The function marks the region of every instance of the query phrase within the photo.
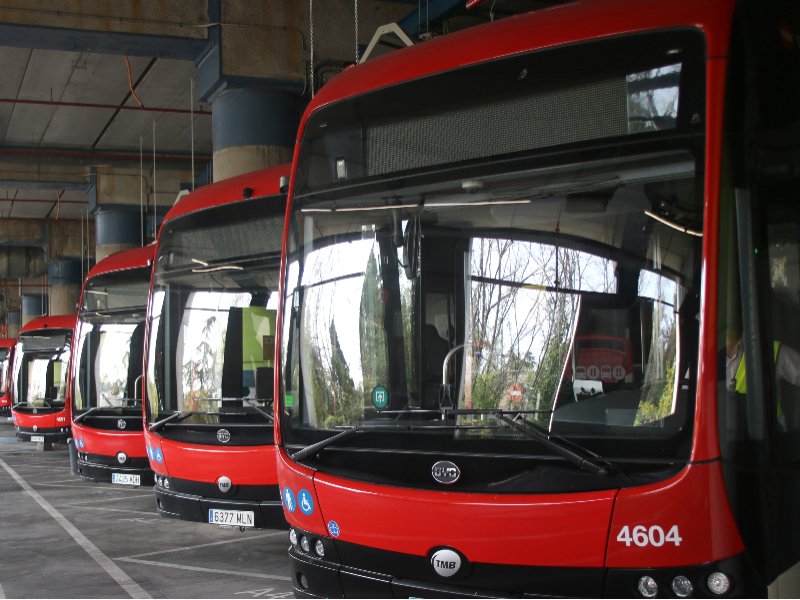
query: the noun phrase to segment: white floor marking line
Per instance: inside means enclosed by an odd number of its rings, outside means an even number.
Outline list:
[[[213,573],[236,576],[243,576],[284,581],[292,581],[292,577],[265,574],[208,568],[170,563],[166,563],[129,558],[118,558],[114,560],[161,567],[172,568],[192,571]]]
[[[277,532],[275,533],[271,533],[238,538],[202,544],[150,552],[114,558],[113,560],[120,560],[137,558],[166,553],[172,553],[201,548],[251,540],[266,538],[284,534],[284,532]]]
[[[130,497],[122,496],[115,496],[111,497],[101,498],[96,499],[74,502],[69,504],[59,505],[60,508],[66,507],[70,507],[79,505],[84,504],[89,504],[99,502],[118,501],[122,500],[131,499]],[[144,498],[144,496],[140,496],[140,498]],[[96,492],[101,492],[101,489]]]
[[[4,591],[2,587],[2,585],[0,585],[0,599],[5,599],[6,597]]]
[[[150,511],[150,512],[138,510],[122,509],[107,508],[91,506],[59,506],[59,508],[64,508],[85,509],[102,511],[119,512],[132,513],[144,515],[158,516],[157,511]]]
[[[34,489],[4,461],[0,458],[0,464],[19,485],[26,492],[58,523],[67,531],[70,535],[132,598],[141,598],[148,599],[152,597],[118,567],[114,562],[103,553],[70,522]]]

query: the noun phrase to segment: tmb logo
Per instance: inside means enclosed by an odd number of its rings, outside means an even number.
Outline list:
[[[430,556],[431,565],[437,574],[443,577],[450,578],[456,576],[467,561],[459,552],[449,548],[438,548]],[[460,575],[465,576],[469,570],[465,569]]]

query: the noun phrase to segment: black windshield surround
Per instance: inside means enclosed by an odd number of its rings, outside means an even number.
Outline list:
[[[66,388],[73,331],[53,328],[21,333],[14,354],[12,400],[14,410],[21,413],[45,414],[64,410],[66,403]]]
[[[172,439],[205,445],[232,446],[265,445],[273,442],[272,404],[274,381],[273,358],[281,247],[285,209],[285,195],[275,195],[215,206],[170,220],[162,230],[154,269],[148,337],[146,416],[153,433]]]
[[[94,276],[84,286],[83,301],[77,324],[77,365],[73,387],[73,414],[81,425],[111,431],[141,431],[142,368],[146,310],[150,284],[151,266]],[[120,428],[121,421],[126,424]]]
[[[461,467],[462,477],[451,489],[492,492],[560,492],[624,487],[662,480],[679,471],[690,458],[696,376],[704,178],[705,44],[701,32],[687,29],[626,36],[512,57],[400,84],[322,108],[309,118],[300,152],[289,233],[281,354],[281,436],[291,454],[357,424],[360,433],[333,443],[305,461],[308,466],[358,480],[420,488],[443,489],[430,475],[433,461],[450,459]],[[635,124],[637,114],[628,107],[628,130],[617,137],[574,136],[560,145],[486,154],[454,162],[432,159],[424,166],[370,173],[368,130],[400,122],[468,110],[470,101],[485,109],[494,99],[559,88],[583,90],[580,84],[623,78],[629,100],[647,92],[647,83],[631,76],[649,73],[664,86],[675,86],[673,121],[656,116],[644,129]],[[488,402],[479,370],[502,346],[475,333],[475,295],[491,288],[501,296],[511,289],[554,304],[567,316],[549,354],[539,341],[539,355],[504,359],[495,387],[521,382]],[[453,350],[445,378],[455,404],[523,411],[526,418],[616,466],[605,480],[584,472],[488,415],[442,417],[442,359]],[[543,259],[541,277],[497,273],[474,262],[483,250],[490,263],[501,250]],[[575,265],[605,273],[606,283],[576,276]],[[605,221],[606,237],[580,229],[579,224]],[[349,305],[336,304],[324,289],[338,287]],[[325,254],[347,266],[326,269]],[[594,377],[592,357],[603,356]],[[360,306],[358,318],[341,315]],[[542,226],[552,212],[552,225]]]

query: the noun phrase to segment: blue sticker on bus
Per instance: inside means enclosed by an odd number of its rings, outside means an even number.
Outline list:
[[[151,446],[147,446],[147,453],[150,460],[155,460],[153,449]]]
[[[340,533],[340,530],[338,525],[335,521],[331,520],[328,524],[328,529],[330,534],[334,537],[338,537]]]
[[[303,489],[298,492],[298,503],[303,514],[308,515],[312,514],[313,510],[313,500],[311,494],[307,490]]]
[[[83,449],[85,444],[83,439],[79,439],[78,442],[79,447],[82,449]]]
[[[290,488],[286,487],[283,492],[282,497],[286,508],[289,512],[293,512],[297,509],[297,505],[294,494]]]
[[[155,449],[155,458],[158,463],[162,463],[163,461],[163,455],[160,449]]]

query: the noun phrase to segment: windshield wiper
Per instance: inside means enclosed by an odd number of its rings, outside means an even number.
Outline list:
[[[298,462],[323,449],[335,441],[348,437],[357,432],[361,431],[358,425],[348,429],[326,439],[306,447],[291,455],[293,461]]]
[[[152,424],[148,428],[149,432],[154,432],[160,429],[167,423],[174,420],[179,417],[183,415],[183,411],[177,411],[165,418]]]
[[[262,410],[252,401],[246,398],[242,398],[242,400],[252,407],[269,421],[274,423],[274,416]]]
[[[607,477],[609,473],[608,469],[597,465],[592,462],[585,457],[551,440],[534,430],[520,424],[513,420],[503,415],[504,411],[496,410],[491,413],[494,417],[540,443],[564,458],[570,463],[599,477]]]
[[[240,401],[246,403],[253,408],[271,422],[275,422],[273,416],[259,408],[253,401],[248,398],[238,397],[232,397],[228,398],[203,398],[203,400],[208,400],[224,402],[236,402]],[[208,412],[207,414],[218,414],[222,415],[229,414],[235,414],[240,415],[248,413],[226,413],[222,412],[216,413]]]
[[[77,416],[72,419],[76,424],[89,415],[102,409],[108,407],[101,407],[93,407],[89,409]]]

